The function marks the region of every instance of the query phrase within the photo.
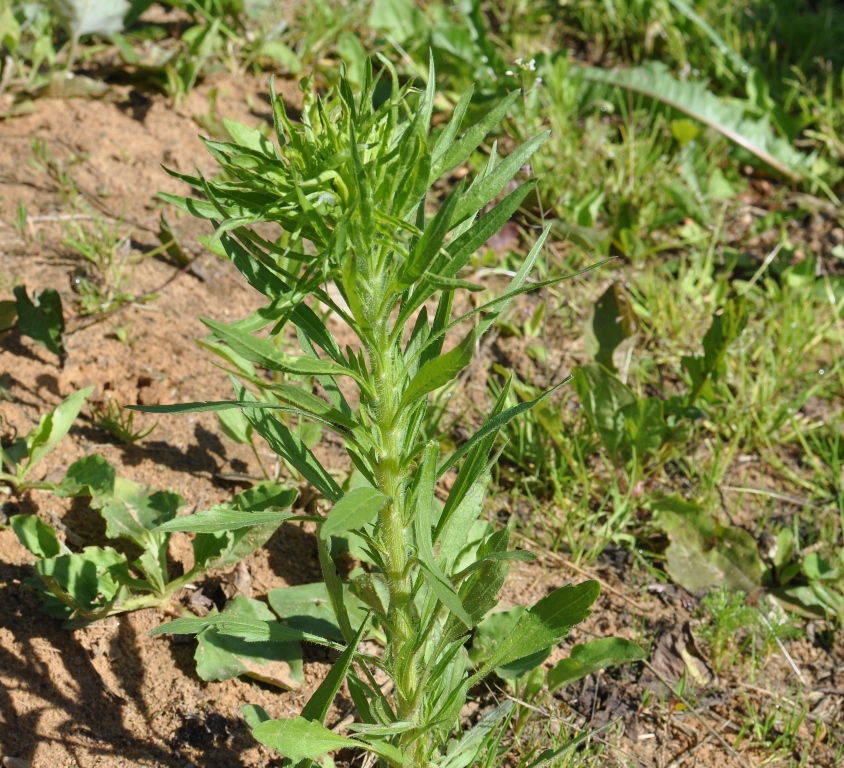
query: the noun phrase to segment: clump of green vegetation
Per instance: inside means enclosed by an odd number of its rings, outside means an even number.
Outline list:
[[[479,520],[499,429],[559,388],[559,384],[527,403],[505,408],[509,382],[477,433],[458,449],[443,456],[439,443],[419,436],[431,393],[449,384],[471,363],[476,344],[514,297],[536,287],[526,283],[548,235],[543,231],[503,294],[454,319],[455,293],[479,288],[459,276],[477,249],[508,220],[535,185],[524,182],[479,217],[545,140],[545,133],[530,139],[502,159],[493,146],[486,166],[470,184],[460,183],[430,216],[426,205],[431,185],[467,160],[519,96],[515,91],[459,137],[472,92],[464,94],[452,118],[431,147],[427,140],[435,96],[433,68],[425,92],[417,94],[385,63],[393,82],[386,94],[367,64],[359,94],[345,77],[326,97],[308,96],[300,125],[291,123],[279,98],[272,98],[277,144],[245,126],[228,123],[234,142],[205,142],[231,181],[180,176],[206,194],[207,202],[166,196],[173,203],[212,222],[225,254],[270,303],[249,318],[227,325],[204,319],[220,352],[234,368],[235,401],[137,408],[161,413],[239,409],[259,435],[317,489],[331,506],[318,528],[320,558],[331,605],[346,646],[332,670],[296,718],[273,720],[256,707],[247,712],[255,737],[303,767],[336,749],[355,748],[373,753],[384,765],[420,767],[445,758],[463,765],[495,762],[501,723],[509,721],[510,701],[500,705],[461,738],[454,737],[458,716],[470,689],[497,669],[503,675],[532,670],[577,622],[584,620],[599,591],[595,581],[561,587],[513,617],[509,630],[484,655],[468,655],[465,641],[495,605],[511,561],[533,557],[509,547],[510,529],[497,530]],[[274,414],[276,410],[319,423],[340,434],[361,483],[344,491],[301,439]],[[323,724],[343,680],[347,681],[362,721],[349,726],[352,738],[335,734]],[[161,632],[195,632],[209,624],[246,639],[270,639],[266,622],[254,621],[235,629],[215,618],[178,620],[162,626]],[[332,557],[332,541],[351,540],[365,565],[344,587]],[[271,371],[317,378],[320,394],[246,373],[256,364]],[[329,327],[305,299],[320,304],[352,332],[358,346],[341,349]],[[291,356],[280,349],[281,330],[293,325],[303,355]],[[358,645],[368,632],[383,637],[384,654],[365,654]],[[437,481],[457,466],[445,504],[436,500]],[[279,240],[269,241],[252,227],[259,222],[279,226]],[[589,662],[609,664],[618,648],[610,644]],[[391,680],[392,696],[375,680],[379,671]],[[323,287],[331,281],[337,286],[342,302]],[[358,406],[350,406],[349,386],[356,390]],[[272,325],[269,339],[253,334]],[[258,387],[257,397],[240,380]]]
[[[92,414],[95,424],[108,432],[123,443],[131,444],[139,441],[150,435],[157,426],[157,422],[146,429],[135,429],[134,422],[134,413],[123,408],[110,397],[106,402],[92,409]]]
[[[761,626],[758,608],[747,604],[747,594],[739,590],[734,592],[723,586],[709,593],[702,602],[702,608],[705,613],[705,619],[696,629],[696,635],[708,645],[709,657],[716,673],[720,674],[724,669],[732,667],[748,647],[755,642],[755,629]]]
[[[154,606],[165,608],[178,591],[207,572],[233,566],[265,543],[281,523],[297,516],[281,510],[291,507],[297,492],[277,483],[259,483],[249,490],[235,496],[232,501],[195,514],[192,519],[197,534],[193,540],[194,566],[185,573],[171,578],[167,560],[167,551],[176,516],[186,506],[183,497],[170,491],[154,491],[117,476],[114,467],[99,455],[93,455],[71,464],[61,484],[41,484],[61,497],[87,497],[105,520],[107,538],[121,540],[124,546],[121,551],[109,547],[87,546],[77,553],[60,539],[55,530],[35,515],[25,514],[12,516],[9,522],[23,545],[38,558],[34,566],[46,611],[65,620],[94,621],[112,615]],[[127,545],[140,550],[140,555],[130,563],[125,550]],[[224,526],[215,522],[221,517],[227,521]]]

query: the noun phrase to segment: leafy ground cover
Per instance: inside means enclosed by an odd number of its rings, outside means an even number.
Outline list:
[[[499,129],[428,196],[432,215],[464,176],[548,128],[551,135],[519,174],[537,185],[502,231],[478,250],[459,277],[482,287],[453,308],[459,316],[501,295],[545,227],[551,227],[532,280],[578,275],[516,298],[456,384],[431,403],[420,433],[452,451],[465,444],[500,399],[506,409],[530,401],[571,374],[573,381],[503,428],[484,518],[538,558],[512,567],[496,622],[475,632],[469,657],[482,664],[518,619],[518,610],[567,583],[596,577],[603,587],[593,615],[537,668],[499,676],[474,691],[460,718],[468,727],[510,696],[516,704],[503,740],[514,764],[529,765],[539,750],[593,733],[554,760],[556,765],[835,765],[844,750],[841,722],[842,448],[844,225],[842,209],[842,11],[833,3],[592,2],[423,4],[378,0],[359,4],[316,3],[308,14],[259,3],[137,3],[95,27],[55,9],[64,4],[0,5],[3,63],[2,184],[2,411],[5,484],[0,631],[2,756],[42,765],[274,765],[272,754],[252,741],[240,705],[259,705],[275,718],[292,717],[326,674],[335,652],[304,643],[278,666],[209,627],[198,643],[146,636],[167,617],[154,608],[67,630],[43,612],[30,581],[44,528],[73,553],[115,547],[126,566],[144,555],[138,541],[114,539],[95,493],[55,494],[72,462],[97,453],[112,463],[119,477],[177,494],[197,510],[233,503],[237,493],[275,473],[299,492],[298,515],[322,509],[293,464],[280,462],[237,417],[128,417],[120,405],[226,399],[230,383],[193,339],[206,337],[199,315],[229,323],[259,307],[201,228],[155,195],[186,195],[187,186],[158,165],[226,183],[195,136],[241,142],[230,117],[270,135],[269,74],[294,118],[313,89],[336,84],[342,63],[352,84],[363,85],[366,58],[382,54],[405,83],[425,84],[431,51],[440,90],[433,115],[440,132],[456,109],[472,124],[509,92],[522,88]],[[168,610],[197,616],[218,610],[288,622],[302,612],[321,622],[325,595],[283,590],[312,588],[320,577],[314,524],[286,522],[233,572],[215,571],[177,593]],[[156,549],[157,577],[179,580],[196,565],[196,545],[181,532]],[[341,486],[355,475],[334,437],[289,420]],[[601,672],[588,641],[613,636],[641,645],[647,658]],[[94,386],[79,418],[44,448],[42,417],[70,395]],[[327,722],[340,724],[354,709],[343,693]],[[28,551],[18,542],[25,520],[35,542]],[[341,346],[353,340],[328,320]]]

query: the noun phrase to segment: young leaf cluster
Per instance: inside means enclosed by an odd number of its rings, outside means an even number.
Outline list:
[[[106,524],[106,537],[126,540],[141,549],[141,555],[131,563],[123,552],[110,547],[87,546],[77,552],[59,539],[55,530],[35,515],[23,514],[10,517],[10,523],[22,544],[39,558],[34,565],[47,612],[65,619],[96,620],[111,615],[147,607],[165,605],[178,590],[208,571],[232,566],[264,544],[283,521],[295,518],[288,510],[297,493],[277,483],[263,482],[235,496],[231,502],[185,517],[176,516],[185,506],[184,498],[172,491],[154,491],[117,476],[114,467],[99,455],[91,455],[71,465],[61,483],[51,486],[56,495],[66,497],[90,497],[90,505],[99,511]],[[193,541],[194,566],[182,575],[171,579],[167,561],[167,550],[171,533],[176,530],[197,531]]]
[[[0,444],[0,460],[2,464],[0,471],[0,481],[11,487],[17,493],[36,487],[44,487],[43,483],[30,480],[29,475],[38,463],[57,446],[64,436],[68,433],[84,404],[93,391],[94,387],[89,387],[72,394],[55,408],[42,416],[37,426],[24,436],[15,435],[12,441],[4,446]]]

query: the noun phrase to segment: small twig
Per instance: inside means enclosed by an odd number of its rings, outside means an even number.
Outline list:
[[[788,652],[784,645],[767,618],[761,609],[757,609],[760,617],[763,623],[776,642],[780,650],[802,685],[806,687],[807,683],[796,663]],[[769,599],[773,605],[775,605],[773,596],[768,595]]]
[[[751,279],[743,288],[738,295],[743,296],[747,294],[760,278],[777,255],[783,246],[783,242],[780,242],[768,255]]]
[[[642,614],[646,614],[651,610],[641,605],[610,585],[600,578],[590,573],[586,570],[572,563],[555,552],[549,551],[541,550],[538,556],[549,558],[580,575],[598,582],[602,589],[612,594],[631,605]],[[536,542],[523,534],[516,532],[517,537],[536,546]]]
[[[821,510],[823,506],[812,504],[806,499],[763,489],[745,487],[729,486],[724,485],[717,488],[722,491],[729,491],[769,497],[802,507],[808,507],[812,509]]]
[[[684,696],[680,694],[668,680],[658,671],[653,666],[648,660],[642,660],[642,663],[679,699],[713,737],[717,739],[721,744],[734,758],[742,768],[751,768],[753,767],[728,743],[725,738],[711,727],[697,710],[691,704]]]
[[[678,768],[683,763],[712,738],[710,734],[706,734],[703,738],[699,740],[693,745],[679,755],[664,767],[666,768]]]
[[[48,223],[68,221],[90,220],[94,218],[92,214],[76,213],[74,214],[61,214],[36,216],[28,217],[28,221],[35,223]]]
[[[164,290],[166,288],[183,274],[190,270],[194,263],[198,259],[194,258],[188,264],[178,269],[163,283],[159,286],[145,293],[138,297],[132,302],[125,303],[106,313],[97,316],[88,322],[81,324],[72,330],[67,332],[66,336],[71,337],[77,333],[103,321],[113,316],[130,305],[136,305],[145,299]]]

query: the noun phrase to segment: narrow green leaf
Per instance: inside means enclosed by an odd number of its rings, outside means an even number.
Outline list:
[[[326,646],[336,649],[342,647],[331,640],[281,624],[271,627],[267,621],[240,616],[236,617],[223,614],[217,614],[201,618],[179,618],[158,626],[149,633],[150,637],[165,634],[183,635],[188,634],[197,634],[210,627],[214,627],[222,634],[240,638],[250,642],[264,642],[272,639],[282,641],[304,641]]]
[[[469,158],[492,129],[500,123],[520,94],[520,89],[516,89],[503,99],[476,124],[466,131],[464,135],[457,141],[441,151],[439,143],[435,146],[432,155],[433,161],[430,179],[431,183],[452,170]],[[456,107],[452,123],[458,116],[462,118],[463,113],[459,113]],[[443,144],[451,139],[452,135],[441,137]],[[463,107],[465,113],[464,103],[462,98],[457,107]],[[471,88],[463,98],[467,95],[471,96]],[[450,125],[446,130],[450,132]]]
[[[453,380],[462,369],[471,362],[477,337],[474,330],[469,332],[457,346],[449,352],[441,356],[428,361],[421,367],[408,386],[397,411],[402,412],[414,401]]]
[[[354,659],[355,654],[362,638],[366,631],[368,622],[364,620],[352,641],[340,655],[325,678],[303,708],[299,717],[321,723],[324,723],[336,695],[343,683]]]
[[[348,730],[361,735],[365,737],[370,736],[388,736],[397,735],[419,727],[419,725],[415,723],[403,721],[397,721],[386,725],[373,724],[367,723],[352,723],[347,726]]]
[[[323,467],[303,441],[280,422],[265,412],[250,408],[244,412],[255,429],[268,443],[273,451],[287,459],[308,481],[331,501],[336,502],[342,497],[342,491],[328,471]],[[255,397],[241,385],[236,391],[239,400],[243,401],[256,402]]]
[[[545,131],[522,144],[496,166],[494,170],[481,180],[477,181],[461,198],[456,208],[451,224],[454,227],[472,217],[498,194],[501,190],[516,174],[532,155],[549,137],[551,131]]]
[[[359,378],[349,369],[332,362],[308,357],[292,357],[281,351],[271,342],[203,317],[203,322],[232,347],[235,352],[251,362],[257,363],[270,370],[277,370],[300,375],[347,375]]]
[[[318,345],[339,365],[344,366],[345,362],[337,342],[325,324],[311,308],[304,304],[299,304],[291,314],[290,319],[293,324],[308,336],[312,342]]]
[[[424,277],[434,287],[442,291],[466,290],[472,292],[479,292],[484,290],[485,286],[459,279],[447,277],[430,273],[425,273]]]
[[[448,244],[447,249],[451,260],[442,274],[453,276],[468,263],[472,256],[494,235],[510,220],[526,197],[536,186],[536,179],[530,179],[511,192],[490,211],[475,221],[468,230]]]
[[[91,386],[76,392],[68,397],[52,411],[42,416],[38,425],[26,438],[29,460],[23,472],[28,473],[40,460],[56,447],[63,437],[67,434],[86,400],[95,389]]]
[[[253,729],[252,734],[257,741],[274,749],[293,762],[305,760],[315,760],[323,755],[340,749],[357,748],[366,748],[366,744],[335,734],[321,723],[300,717],[294,719],[274,720],[263,722]]]
[[[324,581],[329,599],[335,616],[345,642],[350,643],[356,634],[352,627],[348,609],[346,605],[346,595],[343,584],[338,572],[330,551],[329,540],[321,536],[318,539],[318,553]]]
[[[485,438],[494,433],[496,434],[507,423],[517,416],[529,410],[569,382],[572,377],[568,377],[533,400],[520,403],[488,419],[476,433],[462,446],[446,458],[440,465],[438,472],[438,477],[442,476],[447,470],[462,458],[477,444]]]
[[[279,524],[288,520],[310,521],[315,519],[310,516],[301,516],[286,512],[275,512],[271,511],[251,512],[233,509],[225,506],[217,506],[188,516],[175,519],[157,527],[155,531],[169,532],[178,531],[215,533],[266,524]],[[294,497],[296,491],[291,491]]]
[[[422,569],[427,582],[440,602],[456,617],[464,624],[466,629],[471,629],[474,623],[471,617],[464,607],[459,595],[452,584],[439,568],[433,561],[429,562],[421,561]]]
[[[476,725],[467,732],[463,736],[449,751],[447,758],[441,764],[441,768],[467,768],[478,765],[481,751],[488,742],[492,731],[511,713],[513,706],[513,701],[506,700],[479,719]]]
[[[435,142],[431,155],[432,162],[438,162],[453,146],[466,113],[470,105],[474,91],[474,85],[470,85],[458,101],[447,124]],[[432,172],[428,180],[429,185],[443,174]]]
[[[373,520],[390,499],[382,493],[374,488],[363,487],[354,489],[345,494],[333,507],[320,528],[320,535],[325,538],[358,528]]]
[[[417,281],[437,258],[443,246],[447,234],[451,228],[451,220],[463,192],[462,181],[448,196],[433,220],[425,229],[423,234],[403,265],[397,278],[399,290],[403,290]]]
[[[420,478],[417,494],[417,503],[414,519],[414,531],[418,557],[429,585],[439,601],[469,629],[473,626],[472,619],[464,607],[459,595],[451,582],[436,562],[432,540],[432,510],[436,480],[436,465],[440,446],[435,442],[431,442],[426,446],[421,466],[419,470]]]
[[[270,391],[280,400],[295,406],[305,412],[337,424],[351,430],[356,430],[360,428],[360,424],[352,417],[332,406],[321,398],[296,385],[282,384],[269,387]]]
[[[640,660],[646,658],[645,652],[636,643],[620,638],[611,637],[598,639],[584,644],[575,645],[572,649],[569,658],[561,659],[547,674],[549,692],[553,692],[560,688],[593,673],[611,666]]]

